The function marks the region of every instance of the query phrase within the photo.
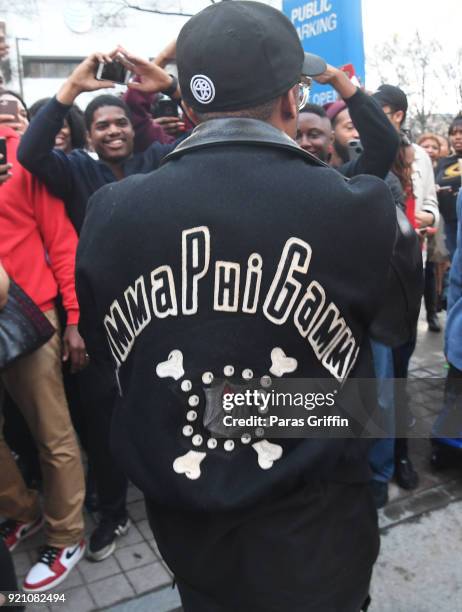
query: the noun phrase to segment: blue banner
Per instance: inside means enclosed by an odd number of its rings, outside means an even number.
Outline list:
[[[320,55],[330,64],[337,67],[352,65],[359,81],[363,86],[365,81],[365,66],[362,21],[361,0],[316,0],[307,2],[302,0],[283,0],[283,12],[291,21],[297,30],[300,39],[305,51]],[[310,101],[321,105],[337,100],[336,92],[331,88],[314,83]]]

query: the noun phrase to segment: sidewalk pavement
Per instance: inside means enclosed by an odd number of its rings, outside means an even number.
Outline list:
[[[390,503],[379,514],[382,537],[382,549],[375,569],[372,587],[373,603],[369,612],[452,612],[460,608],[462,597],[462,471],[455,469],[438,472],[431,469],[429,463],[430,445],[427,439],[413,439],[410,445],[412,458],[420,474],[420,486],[415,492],[403,492],[395,485],[390,485]],[[142,495],[134,486],[130,486],[128,496],[128,511],[133,524],[127,535],[119,539],[115,554],[102,562],[96,563],[82,560],[69,577],[55,592],[65,593],[67,603],[54,606],[27,607],[28,611],[58,610],[68,612],[87,612],[97,610],[109,610],[113,612],[172,612],[181,606],[176,588],[172,590],[172,577],[161,557],[148,525]],[[441,408],[443,381],[446,374],[444,357],[442,352],[443,334],[428,333],[426,323],[422,318],[419,324],[419,341],[411,363],[410,376],[425,379],[425,391],[419,404],[413,407],[414,412],[431,421]],[[13,556],[18,578],[22,579],[36,557],[36,550],[43,542],[43,534],[37,534],[18,547]],[[95,526],[95,517],[86,514],[87,534]]]

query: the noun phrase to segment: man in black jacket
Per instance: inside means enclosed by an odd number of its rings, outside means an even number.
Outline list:
[[[334,610],[357,612],[365,601],[378,546],[376,517],[368,487],[367,446],[355,439],[328,439],[328,431],[318,439],[287,439],[270,442],[261,427],[219,438],[209,424],[211,413],[230,386],[254,379],[321,378],[337,386],[351,377],[373,377],[366,332],[382,303],[395,236],[396,216],[390,193],[381,180],[364,175],[349,182],[294,144],[300,91],[307,79],[326,70],[324,61],[304,53],[293,25],[277,10],[256,2],[216,3],[189,20],[178,38],[177,57],[183,102],[200,124],[155,173],[130,178],[102,189],[91,199],[79,246],[77,276],[82,332],[90,352],[105,343],[112,356],[119,394],[112,426],[112,448],[131,479],[145,493],[150,522],[162,555],[176,576],[185,611],[323,612]],[[141,80],[148,89],[150,79],[146,65]],[[367,412],[371,407],[358,400],[356,407]]]

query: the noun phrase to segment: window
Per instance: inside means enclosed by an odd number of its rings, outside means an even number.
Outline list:
[[[23,74],[25,78],[67,78],[74,69],[85,58],[68,58],[46,57],[23,57]]]

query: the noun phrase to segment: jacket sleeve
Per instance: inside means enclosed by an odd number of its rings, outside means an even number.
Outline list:
[[[76,325],[79,320],[79,309],[75,289],[75,260],[78,240],[77,235],[67,215],[62,201],[51,195],[44,186],[36,179],[30,176],[30,196],[34,209],[37,222],[46,250],[50,266],[59,288],[67,318],[67,325]]]
[[[440,215],[433,169],[430,158],[423,150],[419,160],[421,167],[422,193],[423,199],[422,201],[421,210],[432,213],[434,217],[434,221],[432,225],[436,227],[438,226]]]
[[[395,243],[390,260],[383,303],[370,327],[369,332],[371,338],[391,347],[397,347],[406,343],[415,335],[423,291],[423,268],[421,250],[417,234],[411,226],[405,214],[400,208],[396,207],[397,222]]]
[[[156,94],[152,94],[138,91],[133,89],[128,89],[124,95],[124,99],[130,111],[133,126],[135,133],[134,150],[136,153],[145,151],[153,142],[158,142],[162,144],[172,143],[174,139],[166,133],[162,127],[153,122],[150,110],[152,104],[155,98]]]
[[[107,200],[102,197],[110,186],[104,186],[91,196],[88,205],[88,212],[80,235],[76,259],[76,289],[80,310],[79,331],[85,342],[86,347],[91,359],[91,364],[98,364],[98,370],[104,373],[101,380],[96,382],[97,390],[112,389],[116,386],[113,373],[114,360],[111,354],[103,323],[103,318],[100,313],[102,309],[97,302],[95,291],[98,286],[98,274],[95,270],[95,253],[100,236],[104,235],[111,213],[107,206]]]
[[[462,190],[460,190],[457,200],[457,213],[458,223],[457,246],[451,265],[449,285],[448,290],[447,311],[449,314],[454,304],[462,298],[462,235],[461,225],[462,223]]]
[[[391,168],[399,147],[399,135],[377,102],[370,96],[358,89],[354,95],[345,101],[349,110],[351,119],[357,130],[364,150],[362,154],[355,160],[339,168],[340,173],[350,177],[360,174],[371,174],[384,179]]]
[[[66,201],[69,197],[73,190],[73,178],[70,161],[67,155],[61,151],[54,149],[56,136],[61,129],[70,107],[62,104],[54,97],[41,109],[33,119],[21,140],[17,156],[19,162],[46,185],[54,195]]]

